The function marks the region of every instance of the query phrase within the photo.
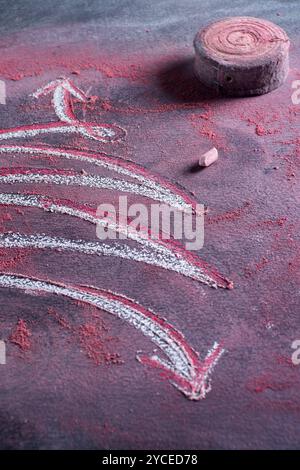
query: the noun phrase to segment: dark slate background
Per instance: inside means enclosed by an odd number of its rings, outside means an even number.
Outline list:
[[[108,146],[108,150],[124,158],[129,158],[183,185],[210,208],[204,248],[199,254],[236,283],[233,291],[213,290],[177,275],[128,262],[51,252],[27,252],[23,258],[12,259],[11,252],[0,251],[1,270],[72,283],[94,285],[128,295],[169,320],[203,356],[216,340],[223,340],[227,351],[214,371],[211,391],[203,402],[190,402],[155,371],[142,366],[135,359],[136,350],[152,352],[152,344],[138,332],[107,314],[100,313],[108,332],[103,335],[105,349],[120,354],[123,364],[94,364],[86,355],[77,339],[58,325],[47,313],[51,307],[75,326],[88,321],[93,311],[63,299],[42,295],[33,297],[13,290],[0,289],[0,335],[7,343],[7,366],[0,366],[0,447],[4,449],[150,449],[208,449],[299,448],[300,368],[291,363],[291,342],[300,338],[299,311],[299,150],[286,142],[299,137],[299,115],[291,102],[291,82],[300,78],[299,1],[202,1],[198,0],[72,1],[0,1],[0,76],[7,84],[7,106],[0,107],[0,127],[4,128],[55,119],[47,98],[35,104],[28,95],[38,87],[60,76],[70,76],[78,86],[110,102],[114,108],[105,110],[99,101],[86,113],[90,120],[118,123],[128,131],[126,142]],[[212,97],[197,83],[192,73],[193,37],[198,29],[213,19],[237,15],[248,15],[270,19],[286,29],[291,38],[291,72],[285,86],[265,97],[229,100]],[[95,240],[94,226],[31,209],[18,213],[14,208],[1,208],[1,229],[33,233],[37,231],[54,235]],[[44,193],[95,204],[106,197],[113,201],[116,195],[98,191],[44,187]],[[19,318],[24,319],[30,327],[32,348],[24,353],[8,340]],[[82,165],[64,161],[28,160],[24,157],[14,161],[1,156],[1,166],[15,165],[82,169]],[[199,173],[191,171],[199,154],[214,145],[219,146],[220,158],[216,165]],[[51,136],[33,142],[97,150],[96,142]],[[213,110],[216,139],[212,141],[198,130],[202,119],[192,116],[205,112],[206,106]],[[268,121],[267,127],[276,126],[277,132],[258,137],[253,126],[242,117],[243,112],[259,121],[256,111]],[[102,174],[86,164],[85,170]]]

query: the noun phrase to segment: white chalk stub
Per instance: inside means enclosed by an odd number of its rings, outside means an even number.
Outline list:
[[[214,147],[208,151],[200,156],[199,161],[199,165],[202,167],[207,167],[214,163],[218,158],[218,150]]]

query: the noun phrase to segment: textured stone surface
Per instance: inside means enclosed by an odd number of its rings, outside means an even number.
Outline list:
[[[101,144],[72,135],[40,136],[25,142],[80,150],[103,151],[128,159],[183,186],[209,207],[205,222],[205,243],[199,255],[235,282],[234,290],[212,289],[173,273],[128,261],[45,250],[0,250],[1,271],[18,273],[60,282],[93,285],[128,295],[164,317],[183,333],[190,344],[204,356],[215,340],[222,341],[226,350],[212,376],[212,389],[204,401],[190,402],[155,370],[143,366],[135,360],[136,350],[152,353],[153,344],[131,326],[104,312],[98,312],[64,298],[42,294],[34,296],[14,290],[0,289],[0,339],[6,342],[6,365],[0,365],[1,382],[0,443],[1,448],[105,448],[109,449],[162,448],[299,448],[300,368],[291,363],[292,341],[300,338],[299,315],[299,106],[291,104],[292,82],[299,79],[299,3],[295,1],[236,2],[187,0],[137,1],[10,1],[1,11],[1,44],[0,78],[6,82],[7,95],[6,106],[0,105],[0,129],[56,120],[49,96],[36,100],[28,95],[38,88],[61,76],[70,77],[78,87],[96,97],[85,108],[77,101],[73,110],[80,119],[119,125],[127,130],[126,140],[115,144]],[[193,71],[193,39],[197,31],[213,20],[240,14],[264,18],[279,24],[288,34],[293,44],[290,75],[284,85],[271,93],[258,97],[238,99],[221,99],[200,85]],[[80,220],[31,208],[1,207],[1,230],[95,240],[95,227]],[[24,192],[33,191],[94,206],[101,202],[116,202],[117,194],[109,191],[57,186],[30,186],[18,184],[14,189]],[[106,173],[89,165],[55,158],[0,155],[1,167],[30,167]],[[223,157],[207,171],[200,171],[198,164],[199,155],[215,145]],[[30,349],[22,349],[10,340],[21,318],[26,324]],[[94,362],[91,349],[104,353],[99,366]],[[109,354],[119,354],[122,363],[109,360]],[[11,186],[1,185],[1,191],[13,191]]]

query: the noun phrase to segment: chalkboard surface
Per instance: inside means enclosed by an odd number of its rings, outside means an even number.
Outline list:
[[[299,448],[300,369],[292,359],[292,343],[300,339],[299,313],[299,104],[291,99],[300,77],[299,5],[297,1],[233,2],[184,0],[86,1],[37,1],[1,1],[0,30],[0,269],[0,397],[0,448],[5,449],[208,449]],[[285,84],[271,94],[246,99],[223,99],[200,85],[193,73],[193,38],[198,29],[214,19],[238,15],[262,17],[284,27],[291,40],[291,71]],[[166,201],[170,204],[205,204],[204,246],[189,257],[174,245],[164,262],[155,248],[145,246],[144,240],[100,241],[96,235],[96,208],[103,203],[117,206],[120,195],[126,195],[130,204]],[[219,160],[206,170],[197,170],[199,156],[214,146],[219,150]]]

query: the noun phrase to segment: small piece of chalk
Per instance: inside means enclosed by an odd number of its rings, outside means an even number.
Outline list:
[[[218,158],[218,150],[214,147],[208,151],[200,156],[199,161],[199,166],[203,167],[207,167],[214,163]]]

